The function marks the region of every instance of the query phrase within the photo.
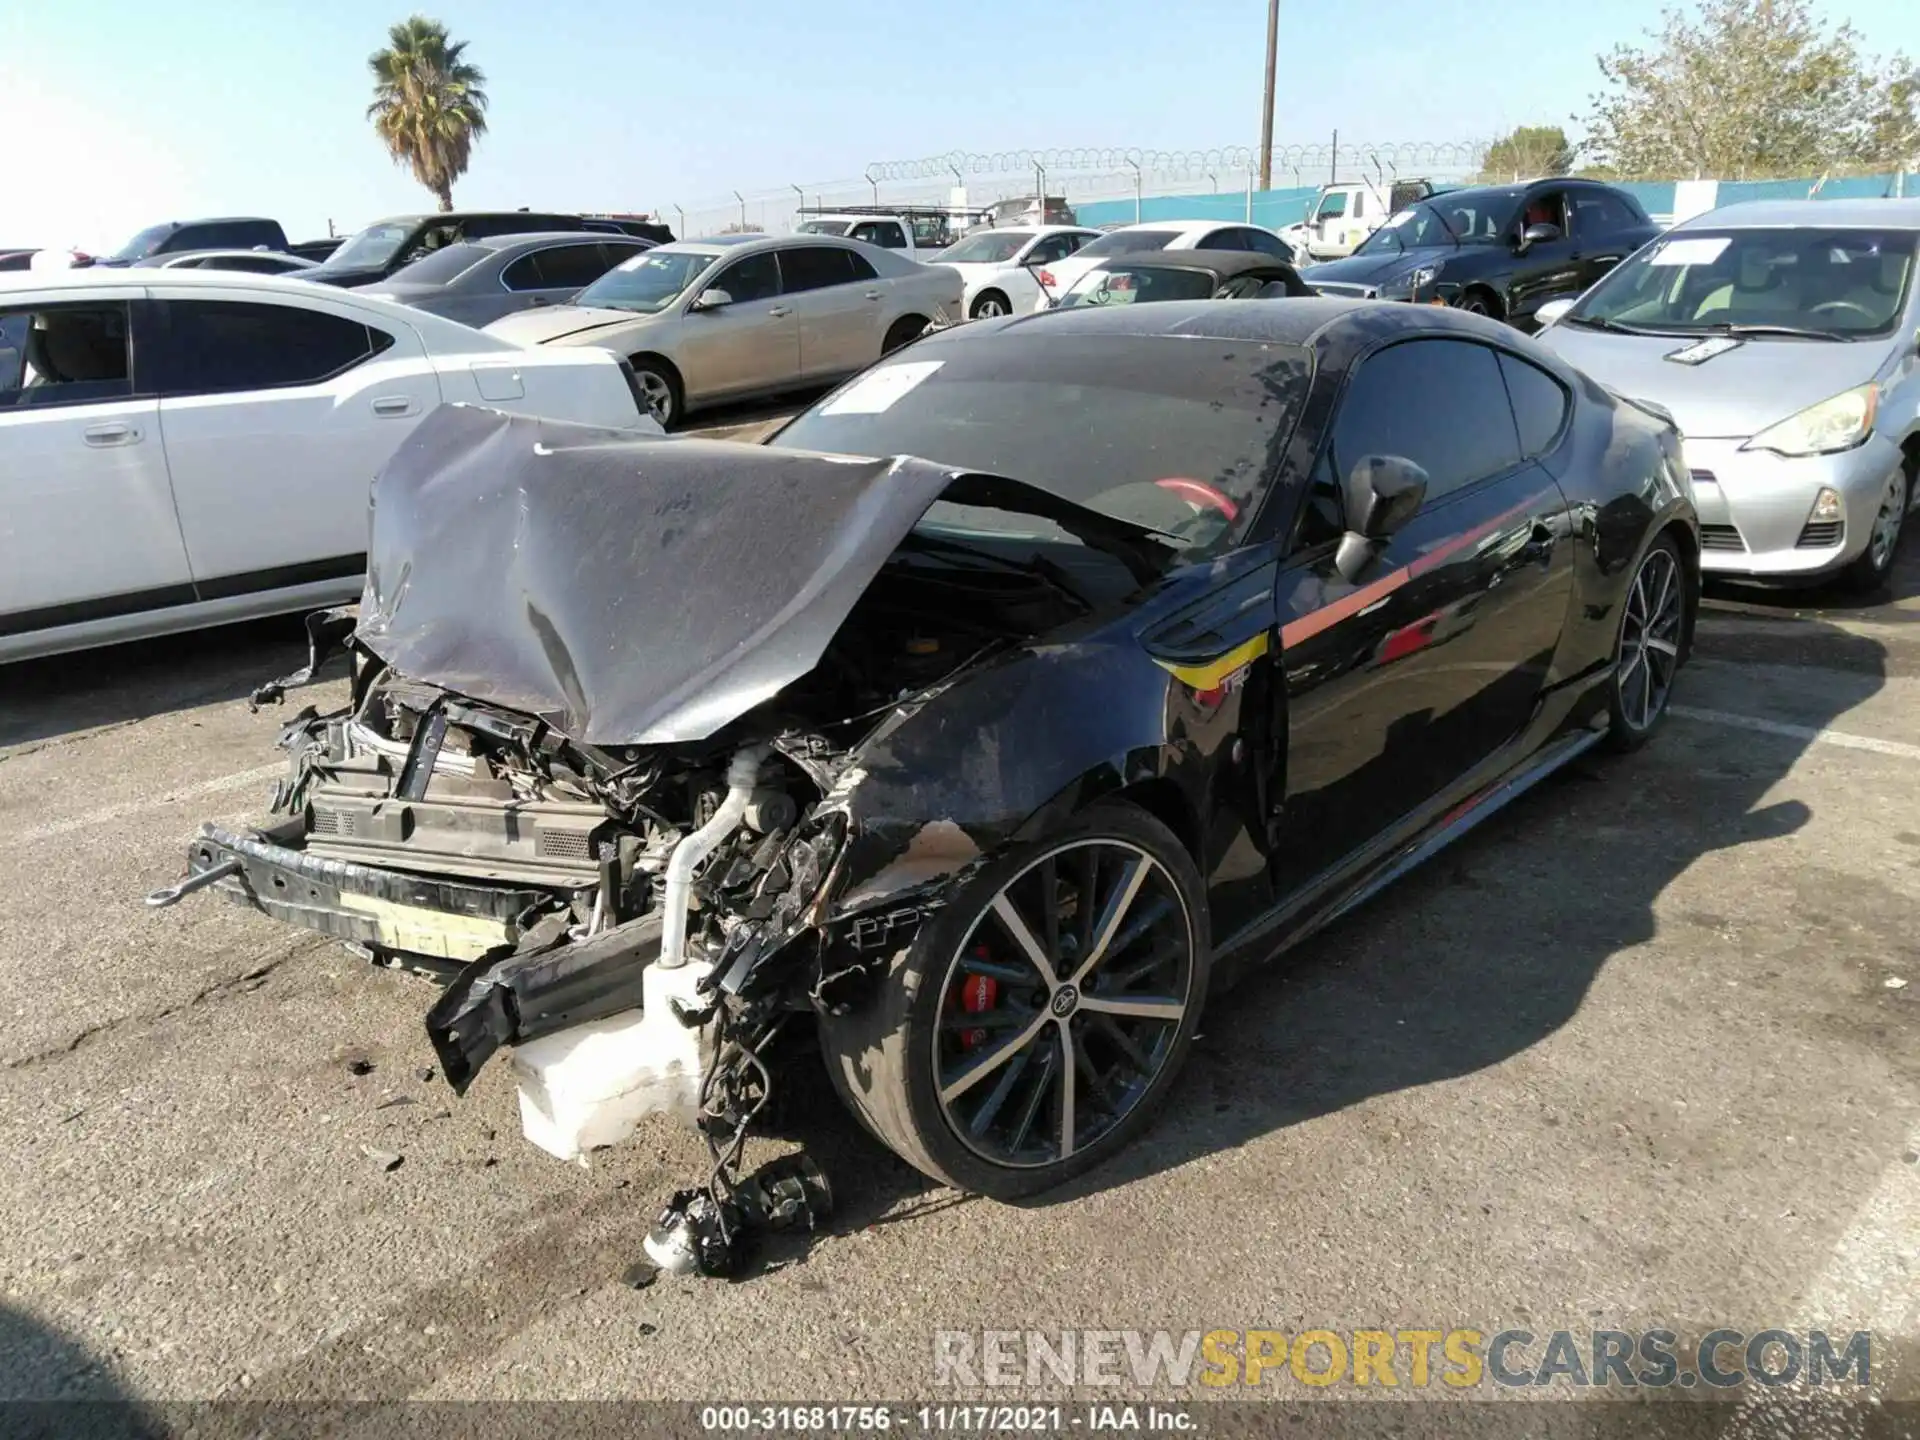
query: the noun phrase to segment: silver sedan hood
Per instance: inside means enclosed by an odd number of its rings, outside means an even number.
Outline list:
[[[624,310],[569,305],[535,308],[506,316],[485,327],[487,333],[517,344],[530,346],[619,326],[633,325],[659,318]]]
[[[1774,338],[1746,338],[1716,352],[1700,343],[1717,337],[1636,336],[1584,329],[1560,322],[1537,335],[1539,341],[1616,393],[1657,403],[1672,414],[1683,436],[1699,439],[1746,438],[1816,403],[1873,379],[1887,354],[1887,340],[1831,342]]]

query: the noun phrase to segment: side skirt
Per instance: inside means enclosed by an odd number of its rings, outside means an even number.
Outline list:
[[[1593,748],[1604,736],[1603,729],[1585,728],[1563,734],[1488,784],[1396,840],[1388,841],[1377,858],[1342,872],[1246,926],[1219,946],[1215,963],[1232,973],[1286,950],[1366,902],[1571,761]]]

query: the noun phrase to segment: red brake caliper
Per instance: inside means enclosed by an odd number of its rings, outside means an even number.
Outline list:
[[[960,1007],[967,1014],[980,1014],[994,1009],[997,1003],[998,983],[993,977],[977,974],[965,978],[960,989]],[[961,1031],[961,1042],[964,1048],[972,1049],[986,1042],[989,1033],[984,1027]],[[984,946],[978,946],[974,953],[978,958],[987,959],[989,954]]]

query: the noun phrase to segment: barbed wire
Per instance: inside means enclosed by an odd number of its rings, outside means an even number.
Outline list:
[[[863,177],[871,183],[952,179],[982,176],[1137,171],[1163,177],[1194,176],[1258,169],[1259,149],[1251,146],[1224,146],[1200,149],[1165,150],[1130,147],[1065,147],[987,152],[954,151],[919,159],[872,162]],[[1357,141],[1276,147],[1271,150],[1272,169],[1296,169],[1332,165],[1342,156],[1358,162],[1373,160],[1389,167],[1478,168],[1492,143],[1483,141],[1377,143]]]

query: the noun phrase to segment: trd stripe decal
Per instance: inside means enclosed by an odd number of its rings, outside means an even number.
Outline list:
[[[1187,687],[1203,692],[1217,688],[1230,674],[1268,652],[1270,644],[1269,634],[1264,631],[1216,659],[1199,665],[1184,665],[1160,659],[1155,661]]]
[[[226,576],[194,584],[179,584],[0,615],[0,638],[81,623],[169,609],[205,601],[232,598],[329,580],[346,578],[365,573],[366,556],[362,553]]]
[[[1283,625],[1280,633],[1283,650],[1313,637],[1340,621],[1368,608],[1413,579],[1429,571],[1463,549],[1475,544],[1536,504],[1540,496],[1534,495],[1445,544],[1347,595]]]

